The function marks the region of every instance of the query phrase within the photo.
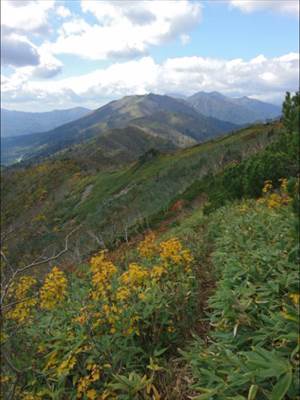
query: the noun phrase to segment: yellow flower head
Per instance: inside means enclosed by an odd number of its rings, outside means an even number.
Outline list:
[[[65,298],[66,294],[67,284],[67,280],[64,273],[55,266],[50,273],[46,277],[44,284],[40,290],[40,305],[42,309],[49,310],[53,309]]]
[[[133,288],[143,284],[149,276],[149,272],[137,264],[135,263],[131,263],[130,265],[129,263],[128,271],[125,272],[121,275],[120,280],[123,284],[128,286],[129,287]]]
[[[295,305],[299,305],[300,295],[299,293],[293,293],[289,295],[290,298]]]
[[[9,296],[15,300],[21,302],[16,304],[14,308],[7,313],[7,318],[12,319],[20,323],[26,321],[30,316],[34,307],[37,303],[37,299],[29,297],[33,287],[37,282],[35,278],[28,276],[22,276],[16,284],[12,285],[9,290]]]
[[[193,258],[189,250],[183,248],[178,238],[172,238],[168,240],[161,243],[160,244],[160,256],[163,261],[164,261],[166,265],[169,261],[170,262],[174,264],[179,264],[184,263],[187,267],[193,260]]]
[[[116,273],[117,269],[112,262],[105,259],[105,252],[101,251],[99,254],[91,259],[90,263],[92,274],[92,282],[94,287],[97,291],[92,295],[98,299],[102,296],[104,296],[111,287],[110,283],[112,278]]]
[[[143,241],[139,244],[138,249],[140,256],[150,259],[156,254],[157,254],[158,248],[158,246],[155,241],[156,239],[155,234],[152,232],[145,237]]]

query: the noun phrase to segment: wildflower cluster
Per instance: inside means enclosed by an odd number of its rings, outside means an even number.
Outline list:
[[[262,190],[264,197],[258,199],[258,203],[262,204],[266,204],[268,208],[277,208],[286,205],[288,205],[292,200],[287,191],[288,180],[286,178],[282,178],[280,179],[279,180],[280,184],[280,188],[277,192],[273,191],[273,186],[272,181],[269,180],[265,181],[264,186]]]
[[[98,299],[104,296],[110,291],[111,287],[111,281],[112,277],[116,274],[117,270],[113,263],[105,259],[105,252],[101,251],[99,254],[91,259],[90,263],[92,274],[92,282],[95,290],[92,294],[93,299]]]
[[[147,258],[145,259],[150,259],[156,255],[158,251],[158,246],[156,242],[156,238],[154,233],[150,232],[140,244],[139,243],[138,249],[140,256]]]
[[[100,367],[95,364],[88,364],[86,367],[88,373],[87,375],[80,378],[78,383],[77,386],[77,399],[81,399],[85,394],[87,399],[92,400],[96,399],[97,397],[97,391],[89,386],[93,385],[92,384],[100,379]]]
[[[28,276],[22,276],[18,282],[10,287],[9,293],[9,297],[17,303],[12,310],[7,313],[7,318],[14,320],[21,323],[27,320],[30,316],[34,307],[37,303],[37,299],[30,296],[32,289],[36,284],[37,282],[35,278]]]
[[[262,190],[263,193],[267,193],[271,191],[273,187],[272,181],[271,180],[267,180],[264,182],[264,186]]]
[[[84,274],[70,273],[67,279],[64,273],[55,266],[47,276],[39,292],[40,307],[36,309],[36,324],[34,328],[35,342],[31,343],[33,329],[31,325],[23,330],[24,343],[32,348],[24,357],[28,358],[25,365],[34,365],[35,369],[27,375],[26,395],[29,399],[42,398],[46,392],[54,398],[61,398],[62,392],[69,398],[100,400],[122,398],[135,399],[139,397],[147,399],[161,398],[153,385],[152,379],[157,372],[156,366],[148,367],[149,359],[158,350],[166,351],[179,341],[185,331],[194,320],[195,286],[190,267],[192,259],[190,252],[175,238],[159,243],[155,242],[155,237],[152,233],[138,249],[139,255],[138,261],[129,263],[125,270],[117,268],[103,252],[91,258],[89,272]],[[22,297],[35,283],[35,279],[23,277],[20,281],[20,286],[14,289],[15,294]],[[118,385],[117,377],[123,371],[130,378],[123,380],[122,387]],[[51,390],[47,383],[51,380]],[[51,320],[50,329],[45,329],[49,324]],[[50,311],[45,313],[40,310]]]
[[[149,275],[148,271],[137,264],[135,263],[131,263],[130,265],[129,263],[128,271],[124,272],[121,276],[120,278],[120,282],[126,286],[133,288],[141,284],[147,279]]]
[[[40,308],[47,310],[52,310],[64,299],[66,295],[67,285],[67,280],[64,273],[55,266],[47,276],[43,285],[40,290]]]
[[[160,243],[160,256],[162,260],[164,265],[168,265],[168,263],[180,264],[184,264],[186,270],[190,270],[190,265],[193,260],[193,257],[188,249],[183,249],[182,245],[177,238],[172,238],[168,240]]]
[[[67,359],[62,362],[57,369],[57,375],[59,376],[63,376],[68,374],[73,368],[76,364],[76,359],[74,355],[70,355]]]

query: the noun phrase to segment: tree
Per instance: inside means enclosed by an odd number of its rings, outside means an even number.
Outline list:
[[[282,111],[283,115],[283,122],[285,127],[289,133],[300,130],[299,129],[299,122],[300,102],[300,91],[296,92],[294,96],[291,96],[290,92],[287,92],[286,95],[285,99],[283,103]]]

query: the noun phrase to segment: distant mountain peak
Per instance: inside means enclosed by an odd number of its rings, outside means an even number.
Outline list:
[[[120,148],[122,136],[115,129],[121,129],[123,134],[127,128],[127,138],[134,141],[128,146],[134,150],[139,138],[156,144],[159,148],[172,147],[186,147],[238,129],[236,125],[213,118],[206,117],[185,101],[168,96],[151,93],[143,95],[127,96],[109,103],[75,121],[65,124],[47,132],[39,133],[20,138],[13,138],[9,141],[3,141],[2,151],[6,158],[6,164],[22,156],[22,159],[37,157],[44,157],[51,156],[59,152],[64,151],[74,145],[81,145],[88,140],[100,138],[103,146],[103,139],[107,132],[113,130],[115,135],[108,133],[106,145],[106,149],[109,153],[112,149]],[[133,136],[132,129],[139,129]],[[139,134],[142,130],[143,134]]]
[[[187,102],[193,106],[196,110],[204,115],[216,118],[220,120],[226,121],[237,124],[245,124],[277,118],[281,113],[280,107],[244,96],[239,98],[234,98],[228,97],[216,91],[210,92],[198,92],[186,99]]]

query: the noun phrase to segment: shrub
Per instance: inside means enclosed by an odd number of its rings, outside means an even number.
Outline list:
[[[271,182],[266,182],[263,199],[256,201],[245,201],[234,206],[221,208],[213,217],[209,226],[210,239],[215,243],[212,259],[217,279],[217,290],[210,300],[209,319],[212,328],[207,345],[203,339],[196,337],[188,351],[181,352],[189,365],[193,376],[193,390],[200,394],[194,399],[237,399],[296,399],[299,392],[298,326],[299,320],[299,299],[298,260],[293,256],[296,243],[294,232],[293,215],[289,204],[291,199],[286,195],[287,181],[281,180],[281,192],[276,194],[276,199],[272,198]]]
[[[178,239],[173,238],[161,243],[156,243],[154,235],[149,235],[139,247],[139,256],[136,262],[130,263],[125,272],[118,268],[109,260],[109,256],[102,252],[91,258],[89,268],[82,268],[71,274],[64,273],[55,267],[46,277],[43,285],[39,290],[39,302],[35,295],[33,303],[27,298],[37,282],[31,278],[22,277],[14,290],[14,297],[7,301],[17,300],[22,303],[24,312],[21,316],[18,310],[19,305],[13,305],[11,310],[4,315],[4,327],[5,337],[3,349],[16,369],[11,371],[8,364],[4,363],[4,388],[8,389],[16,381],[16,395],[22,399],[111,399],[160,398],[154,382],[155,375],[161,370],[160,355],[170,356],[195,318],[194,306],[195,302],[196,284],[192,269],[193,261],[190,251],[182,246]]]

